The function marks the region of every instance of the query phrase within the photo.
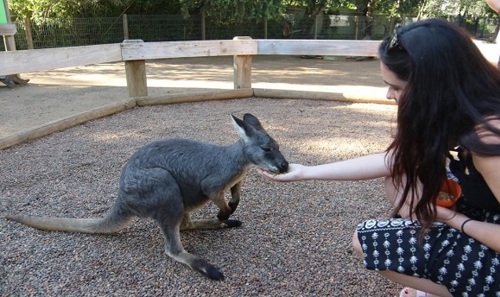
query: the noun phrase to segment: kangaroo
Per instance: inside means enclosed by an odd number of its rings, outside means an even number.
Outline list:
[[[242,222],[228,219],[238,206],[243,179],[252,165],[274,173],[285,173],[288,169],[288,163],[280,151],[278,144],[264,129],[258,119],[250,114],[245,114],[243,120],[231,115],[235,128],[241,138],[233,145],[222,146],[185,139],[169,139],[151,143],[134,153],[123,168],[120,179],[118,197],[114,205],[104,218],[88,219],[66,218],[34,217],[20,215],[8,216],[7,219],[43,230],[90,233],[108,234],[117,232],[129,225],[134,218],[151,218],[157,222],[165,237],[165,251],[168,256],[213,280],[223,280],[225,275],[217,268],[204,259],[185,250],[180,239],[180,230],[209,229],[216,229],[241,226]],[[216,219],[191,220],[190,213],[206,204],[210,199],[219,209]],[[232,194],[228,204],[224,197],[224,192],[229,189]]]

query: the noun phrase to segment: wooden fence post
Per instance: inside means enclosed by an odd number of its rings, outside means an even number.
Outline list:
[[[201,17],[201,40],[206,40],[206,17],[204,12],[202,10]]]
[[[234,89],[251,88],[252,86],[252,79],[251,75],[252,65],[252,55],[235,55],[233,58],[234,80]],[[247,40],[252,38],[248,36],[239,36],[232,39],[235,40]]]
[[[146,65],[145,60],[132,60],[130,61],[125,61],[125,67],[127,86],[129,97],[137,97],[148,96],[147,84],[146,69]],[[123,44],[134,44],[139,48],[143,42],[142,40],[124,40]]]
[[[123,28],[124,36],[124,40],[128,40],[129,38],[129,31],[128,22],[128,18],[127,14],[123,14],[122,19]]]
[[[268,20],[267,18],[268,17],[264,18],[264,39],[268,39]]]
[[[16,51],[16,46],[14,36],[17,32],[17,28],[16,25],[11,23],[11,20],[7,0],[0,1],[0,35],[3,35],[4,45],[6,51]],[[27,84],[29,80],[25,80],[20,78],[19,74],[11,74],[4,77],[0,77],[0,81],[7,85],[10,89],[16,86],[16,84],[23,85]]]
[[[145,60],[137,60],[133,61],[126,61],[125,66],[127,85],[129,97],[137,97],[148,96]]]

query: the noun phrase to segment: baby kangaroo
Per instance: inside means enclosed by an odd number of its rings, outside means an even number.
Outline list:
[[[282,173],[288,171],[288,163],[280,151],[277,143],[264,129],[257,118],[250,114],[245,114],[242,120],[233,116],[233,123],[240,137],[239,141],[231,145],[221,146],[184,139],[175,139],[153,142],[134,153],[123,169],[120,180],[118,197],[113,207],[104,218],[90,219],[34,217],[19,215],[6,218],[36,228],[44,230],[106,234],[118,232],[129,224],[134,217],[155,219],[165,236],[165,252],[172,258],[188,266],[213,280],[223,280],[224,276],[218,269],[201,257],[189,253],[184,249],[180,240],[179,230],[206,229],[215,229],[241,226],[241,221],[228,219],[238,206],[242,182],[251,165],[276,173]],[[190,221],[190,213],[206,204],[210,200],[220,209],[215,219]],[[224,198],[224,190],[231,190],[231,197],[228,204]]]

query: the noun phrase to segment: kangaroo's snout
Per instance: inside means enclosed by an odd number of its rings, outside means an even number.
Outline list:
[[[286,173],[288,171],[288,167],[289,165],[288,161],[284,160],[283,160],[281,164],[280,164],[278,168],[280,174],[281,173]]]
[[[287,160],[280,153],[276,155],[271,159],[264,163],[261,163],[260,167],[263,169],[273,173],[278,174],[286,173],[288,170],[289,164]]]

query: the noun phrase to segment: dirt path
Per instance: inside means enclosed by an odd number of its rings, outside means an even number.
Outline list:
[[[113,103],[127,101],[128,97],[123,63],[112,63],[60,69],[48,72],[26,73],[20,76],[30,80],[29,85],[10,90],[0,83],[0,138],[33,128],[55,120],[70,116]],[[314,92],[335,92],[345,94],[360,94],[383,98],[385,87],[380,77],[378,60],[356,62],[351,59],[339,58],[335,60],[317,59],[305,59],[295,56],[261,56],[253,58],[252,87],[258,88],[294,90],[302,90]],[[233,88],[233,78],[232,57],[211,57],[209,58],[175,59],[156,61],[147,63],[148,89],[150,95],[193,92],[208,90]]]

